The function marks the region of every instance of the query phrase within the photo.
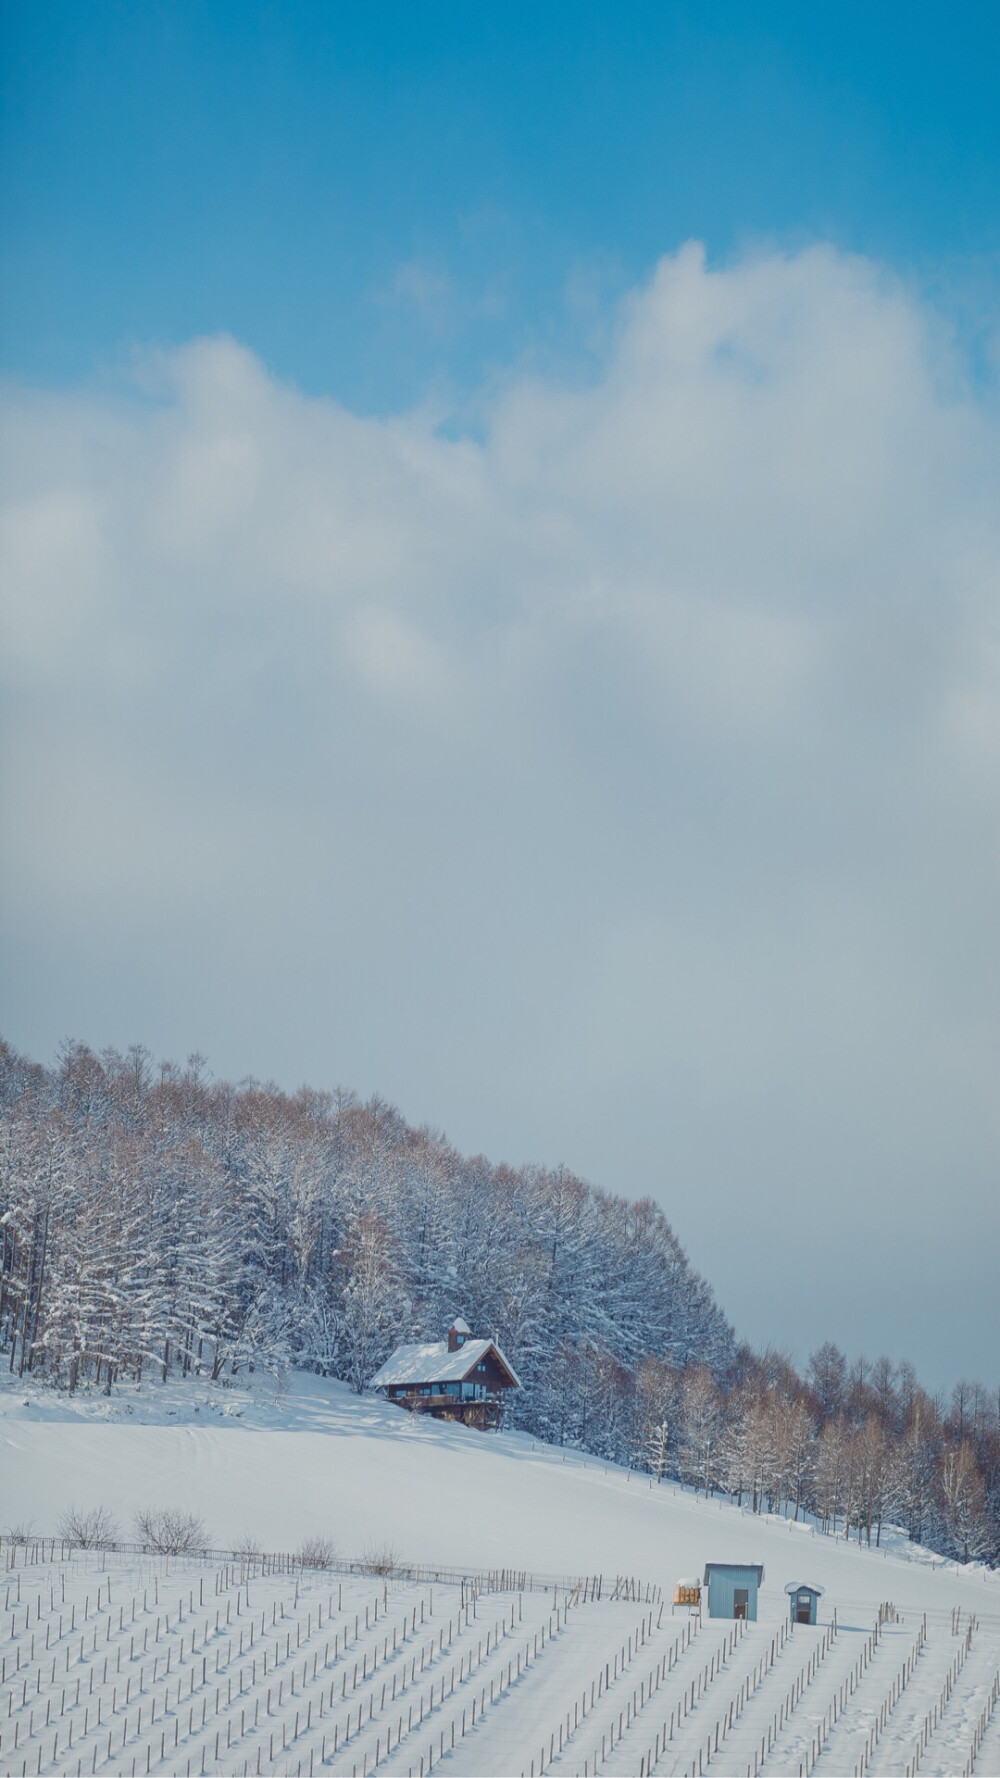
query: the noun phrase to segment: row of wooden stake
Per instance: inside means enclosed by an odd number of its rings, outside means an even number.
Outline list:
[[[640,1773],[642,1778],[653,1772],[664,1749],[681,1723],[695,1706],[696,1698],[700,1698],[730,1657],[736,1645],[745,1632],[745,1623],[741,1620],[735,1625],[700,1676],[696,1689],[694,1683],[689,1690],[686,1686],[681,1702],[671,1714],[669,1722],[666,1718],[647,1751],[640,1759]],[[671,1669],[662,1665],[654,1692]],[[686,1645],[693,1637],[690,1623]],[[700,1617],[694,1624],[695,1633],[701,1624]]]
[[[365,1606],[366,1632],[371,1626],[371,1613],[374,1609],[374,1621],[378,1622],[378,1598],[376,1597],[373,1607]],[[210,1620],[207,1620],[202,1634],[202,1648],[203,1650],[211,1633]],[[127,1684],[123,1707],[127,1715],[130,1703],[130,1693],[131,1679]],[[101,1710],[102,1700],[99,1696],[95,1729],[102,1729]],[[184,1683],[179,1680],[177,1697],[175,1701],[174,1708],[179,1710]],[[151,1720],[155,1722],[155,1692],[156,1664],[154,1660],[154,1695],[151,1707]],[[215,1634],[222,1635],[224,1628],[221,1624],[221,1614],[217,1612],[216,1617]],[[192,1669],[187,1696],[192,1696],[195,1688],[195,1675]],[[201,1685],[207,1685],[208,1679],[205,1660],[203,1657]],[[296,1656],[301,1646],[301,1624],[296,1624],[297,1633]],[[196,1632],[192,1630],[192,1644],[189,1658],[193,1659],[196,1649]],[[225,1664],[227,1668],[233,1657],[233,1644],[231,1638]],[[216,1652],[215,1677],[219,1674],[221,1655],[221,1647]],[[89,1708],[84,1715],[83,1735],[89,1732]],[[360,1637],[360,1613],[355,1619],[355,1641]],[[169,1709],[169,1686],[165,1691],[163,1711],[165,1714]],[[403,1630],[404,1641],[410,1632],[408,1629],[409,1611],[404,1619]],[[33,1711],[29,1718],[28,1734],[30,1739],[34,1733]],[[286,1639],[286,1659],[291,1658],[290,1631]],[[144,1689],[145,1671],[141,1669],[139,1676],[139,1692]],[[16,1750],[18,1742],[19,1724],[15,1722],[14,1737],[14,1749]],[[339,1647],[339,1632],[334,1645],[334,1660],[338,1659]],[[276,1643],[275,1665],[280,1664],[280,1643]],[[231,1678],[228,1683],[227,1707],[232,1704],[231,1685]],[[330,1645],[328,1641],[324,1658],[324,1667],[328,1667]],[[71,1701],[71,1709],[76,1710],[79,1705],[79,1684],[76,1699]],[[73,1723],[71,1718],[69,1733],[69,1746],[72,1747],[73,1735]],[[317,1628],[322,1629],[322,1606],[319,1607]],[[413,1621],[412,1633],[416,1634],[416,1606],[412,1612]],[[51,1703],[50,1699],[46,1719],[45,1727],[50,1726]],[[66,1693],[64,1688],[62,1702],[59,1715],[64,1715]],[[12,1713],[13,1693],[8,1698],[8,1717]],[[117,1714],[117,1693],[115,1693],[112,1708],[112,1715]],[[348,1632],[345,1626],[344,1635],[344,1647],[345,1653],[348,1646]],[[128,1659],[135,1660],[134,1637]],[[159,1616],[156,1621],[156,1640],[159,1640],[160,1622]],[[424,1602],[420,1601],[421,1623],[424,1623]],[[107,1659],[105,1659],[104,1677],[102,1684],[107,1683]],[[123,1651],[118,1649],[118,1671],[121,1671],[121,1656]],[[310,1612],[307,1641],[311,1635],[312,1617]],[[250,1629],[251,1635],[250,1646],[253,1647],[254,1635],[254,1628],[252,1623]],[[242,1656],[244,1632],[240,1632],[240,1653]],[[262,1614],[261,1636],[265,1631],[265,1613]],[[39,1695],[41,1688],[41,1668],[37,1675]],[[167,1634],[170,1630],[169,1614],[165,1620]],[[333,1614],[333,1598],[331,1594],[329,1616]],[[140,1726],[135,1733],[141,1733],[141,1708],[138,1721]],[[148,1632],[139,1657],[145,1652]],[[362,1682],[367,1679],[367,1658]],[[27,1701],[25,1696],[19,1709],[26,1708]],[[119,1630],[123,1627],[123,1607],[120,1616],[121,1620]],[[273,1614],[277,1622],[277,1605],[275,1604]],[[353,1690],[358,1685],[356,1669]],[[282,1619],[286,1615],[283,1603],[281,1609]],[[372,1669],[377,1665],[377,1648]],[[67,1646],[67,1673],[69,1665],[69,1650]],[[53,1669],[52,1683],[54,1688],[55,1680],[55,1670]],[[230,1614],[227,1607],[227,1626],[230,1621]],[[242,1692],[242,1668],[240,1674],[240,1689]],[[93,1689],[93,1670],[91,1676],[91,1693]],[[203,1708],[202,1727],[205,1721],[205,1712]],[[0,1736],[0,1751],[2,1751],[3,1740]],[[394,1631],[394,1650],[396,1645],[396,1631]],[[183,1621],[183,1611],[181,1610],[179,1621]],[[81,1643],[81,1661],[83,1658],[83,1644]],[[307,1683],[305,1668],[303,1684]],[[293,1673],[292,1691],[294,1696],[294,1675]],[[216,1713],[219,1708],[217,1691]],[[108,1619],[108,1629],[110,1634],[111,1623]],[[338,1600],[342,1601],[342,1597],[338,1590]],[[474,1609],[474,1605],[470,1603],[469,1609]],[[345,1697],[346,1695],[346,1672],[345,1674]],[[314,1667],[318,1660],[318,1650]],[[169,1653],[167,1671],[169,1673]],[[270,1704],[268,1704],[268,1714],[270,1714]],[[146,1598],[144,1594],[144,1608],[146,1603]],[[239,1597],[237,1603],[239,1615]],[[254,1662],[254,1676],[256,1667]],[[247,1600],[249,1606],[249,1594]]]
[[[470,1612],[474,1617],[475,1611],[475,1597],[470,1593],[469,1602],[459,1615],[461,1627],[462,1618],[468,1623]],[[412,1632],[408,1630],[408,1625],[410,1613],[408,1609],[403,1626],[404,1641],[409,1633],[416,1634],[416,1606],[412,1612]],[[371,1628],[371,1611],[374,1610],[375,1623],[378,1621],[378,1598],[376,1597],[373,1607],[365,1607],[366,1630]],[[109,1762],[112,1758],[115,1730],[109,1729],[108,1734],[108,1748],[107,1755],[100,1760],[102,1764]],[[128,1738],[128,1691],[126,1691],[126,1698],[124,1706],[125,1713],[122,1744],[123,1750]],[[99,1748],[96,1740],[92,1753],[91,1772],[96,1772]],[[104,1728],[101,1722],[101,1700],[99,1696],[97,1720],[93,1726],[95,1730]],[[206,1727],[208,1697],[203,1702],[201,1728]],[[155,1721],[156,1699],[154,1694],[150,1708],[150,1727]],[[137,1737],[141,1734],[142,1714],[142,1708],[140,1708],[134,1733]],[[169,1688],[166,1688],[164,1697],[163,1714],[167,1713],[170,1708],[169,1695]],[[72,1750],[74,1724],[71,1717],[67,1747]],[[180,1722],[178,1715],[174,1724],[175,1729],[174,1746],[178,1746]],[[215,1709],[212,1714],[217,1715],[221,1710],[220,1692],[217,1688]],[[193,1715],[193,1709],[189,1714],[188,1734],[194,1734]],[[232,1705],[231,1684],[231,1678],[228,1683],[227,1700],[227,1709]],[[425,1618],[425,1601],[420,1601],[420,1620],[422,1625]],[[175,1711],[179,1711],[180,1703],[181,1684],[179,1682],[178,1695],[173,1706]],[[355,1628],[355,1638],[360,1637],[360,1614],[356,1617]],[[34,1733],[33,1712],[29,1719],[29,1738],[33,1737]],[[83,1733],[87,1734],[89,1730],[88,1716],[89,1712],[85,1711]],[[227,1726],[227,1748],[231,1743],[232,1725],[230,1722]],[[254,1727],[257,1726],[260,1704],[259,1699],[255,1708],[254,1719]],[[14,1741],[14,1750],[17,1750],[18,1732],[19,1724],[15,1724]],[[217,1613],[216,1626],[216,1633],[221,1634],[223,1630]],[[301,1642],[301,1626],[297,1625],[298,1633],[296,1655]],[[192,1670],[189,1696],[194,1691],[194,1674]],[[287,1639],[286,1658],[290,1657],[290,1633]],[[204,1772],[207,1749],[202,1752],[202,1769]],[[241,1735],[246,1731],[242,1713],[241,1712]],[[347,1632],[345,1628],[344,1635],[344,1644],[345,1652],[348,1645]],[[297,1712],[295,1734],[296,1739],[298,1734],[299,1713]],[[227,1662],[232,1658],[232,1641],[230,1640],[229,1651]],[[218,1754],[219,1735],[217,1733],[215,1751],[216,1759]],[[318,1628],[322,1628],[322,1608],[320,1608]],[[329,1641],[326,1648],[325,1666],[329,1659]],[[217,1650],[216,1672],[218,1674],[220,1650]],[[358,1683],[356,1666],[354,1683],[351,1689],[355,1689]],[[147,1749],[147,1771],[151,1748],[151,1744]],[[372,1672],[377,1664],[377,1650],[376,1648]],[[346,1680],[347,1676],[345,1670],[344,1681],[344,1695],[346,1696]],[[367,1658],[366,1661],[363,1679],[367,1679]],[[204,1661],[202,1683],[206,1682],[207,1676],[204,1670]],[[330,1605],[330,1613],[332,1616],[333,1599],[331,1594]],[[54,1749],[58,1744],[58,1730],[54,1742]],[[311,1702],[308,1711],[309,1720],[311,1725]],[[338,1589],[338,1599],[342,1604],[342,1594]],[[230,1620],[230,1613],[227,1606],[227,1625]],[[148,1607],[146,1597],[144,1593],[144,1609]],[[270,1692],[268,1698],[268,1714],[270,1714]],[[209,1634],[209,1626],[206,1622],[205,1635]],[[282,1604],[281,1612],[282,1618],[286,1614]],[[157,1639],[159,1634],[159,1619],[157,1619]],[[308,1683],[305,1674],[308,1669],[304,1669],[304,1683]],[[140,1690],[142,1685],[143,1676],[140,1672]],[[82,1756],[78,1766],[82,1772]],[[47,1715],[45,1727],[49,1726],[49,1719]],[[194,1636],[192,1636],[192,1654],[194,1647]],[[39,1745],[39,1761],[41,1758],[41,1745]],[[310,1613],[309,1624],[311,1630],[312,1619]],[[282,1732],[284,1744],[285,1731],[283,1726]],[[63,1697],[63,1707],[65,1707],[65,1691]],[[165,1732],[161,1736],[161,1741],[165,1740]],[[397,1635],[394,1631],[394,1648]],[[117,1714],[117,1704],[113,1708]],[[421,1664],[421,1672],[424,1664],[422,1659]],[[241,1671],[241,1690],[242,1688],[242,1669]],[[2,1748],[2,1739],[0,1739],[0,1748]],[[119,1666],[121,1652],[119,1649]],[[451,1627],[449,1624],[449,1640]],[[242,1649],[242,1633],[240,1640]],[[106,1678],[106,1666],[105,1662],[105,1680]],[[169,1631],[169,1617],[167,1623]],[[292,1688],[294,1695],[294,1682]],[[247,1599],[249,1605],[249,1593]],[[237,1603],[239,1611],[239,1599]],[[275,1617],[277,1611],[275,1605]],[[262,1633],[264,1628],[262,1621]],[[335,1661],[337,1656],[335,1652]]]
[[[773,1638],[768,1649],[755,1666],[753,1673],[744,1680],[736,1697],[714,1727],[714,1737],[711,1733],[707,1736],[704,1758],[700,1747],[696,1764],[692,1765],[691,1778],[704,1771],[748,1703],[757,1690],[783,1650],[790,1633],[788,1621],[782,1623],[781,1630]]]
[[[919,1735],[913,1756],[906,1768],[906,1778],[916,1778],[922,1758],[931,1737],[936,1730],[971,1648],[973,1636],[973,1626],[970,1622],[959,1650],[951,1664],[939,1697],[931,1712],[927,1713]]]
[[[1000,1695],[1000,1669],[994,1678],[987,1700],[976,1726],[967,1760],[963,1769],[962,1778],[972,1778],[976,1760]]]
[[[501,1667],[498,1686],[491,1680],[489,1699],[491,1705],[499,1701],[544,1652],[547,1645],[564,1629],[574,1602],[572,1595],[558,1607],[534,1638],[534,1642],[526,1645],[523,1661],[519,1653],[515,1672],[513,1661],[508,1664],[506,1677]],[[445,1757],[481,1721],[487,1707],[485,1685],[478,1698],[473,1696],[471,1709],[463,1708],[460,1724],[457,1716],[431,1740],[426,1756],[420,1756],[418,1774],[410,1767],[407,1778],[428,1778],[436,1763]],[[387,1758],[391,1749],[387,1743],[383,1758]],[[531,1778],[534,1778],[534,1765],[532,1761]],[[367,1767],[361,1777],[367,1778]]]
[[[835,1613],[833,1621],[827,1629],[806,1665],[797,1676],[787,1696],[779,1707],[761,1740],[759,1757],[755,1749],[753,1761],[748,1762],[746,1778],[754,1778],[754,1774],[760,1771],[775,1742],[834,1644],[838,1631]]]
[[[547,1764],[557,1757],[606,1692],[624,1673],[641,1651],[654,1630],[662,1627],[663,1605],[661,1600],[654,1627],[652,1610],[642,1619],[613,1662],[605,1662],[589,1688],[589,1703],[585,1686],[579,1702],[574,1702],[572,1713],[567,1709],[564,1729],[562,1717],[548,1739],[548,1757],[546,1761],[546,1744],[543,1739],[539,1763],[539,1774],[543,1773]],[[698,1626],[690,1623],[639,1688],[643,1706],[661,1682],[661,1669],[668,1671],[689,1644]],[[599,1757],[595,1748],[593,1763],[585,1759],[584,1774],[597,1773]],[[633,1691],[632,1699],[627,1707],[629,1723],[638,1710],[637,1693]],[[610,1733],[614,1734],[613,1720]]]
[[[369,1697],[367,1719],[363,1702],[358,1708],[358,1725],[352,1730],[352,1715],[348,1716],[344,1734],[341,1739],[339,1723],[334,1726],[333,1743],[328,1755],[333,1758],[341,1748],[345,1747],[362,1732],[366,1724],[374,1720],[375,1694],[374,1689]],[[423,1722],[425,1713],[425,1701],[422,1695],[419,1700],[419,1715],[414,1721],[414,1705],[409,1707],[405,1730],[401,1716],[395,1744],[391,1739],[391,1727],[387,1734],[385,1751],[382,1750],[381,1737],[376,1738],[376,1761],[369,1767],[366,1754],[363,1764],[363,1772],[374,1771],[377,1764],[387,1755],[391,1745],[397,1746],[400,1740]],[[280,1724],[281,1740],[281,1751],[285,1751],[298,1740],[300,1733],[311,1731],[312,1700],[308,1704],[305,1723],[301,1719],[301,1712],[296,1712],[294,1726],[284,1723]],[[437,1653],[441,1652],[475,1617],[475,1599],[470,1595],[467,1604],[460,1609],[455,1629],[450,1619],[447,1639],[442,1630]],[[489,1654],[492,1637],[494,1651],[501,1632],[505,1636],[509,1631],[504,1617],[486,1636],[487,1647],[485,1656],[480,1641],[477,1667]],[[517,1609],[512,1607],[511,1631],[520,1618],[523,1608],[519,1597]],[[269,1751],[269,1764],[274,1762],[276,1729],[270,1734]],[[416,1657],[414,1657],[412,1679],[408,1682],[404,1679],[404,1684],[398,1694],[394,1691],[393,1698],[403,1695],[408,1684],[416,1679]],[[202,1750],[201,1773],[203,1778],[210,1768],[206,1767],[207,1748]],[[327,1736],[323,1735],[321,1760],[324,1764],[327,1758]],[[258,1750],[255,1772],[260,1775],[262,1760],[262,1745]],[[380,1712],[385,1708],[386,1683],[383,1683]],[[318,1701],[320,1719],[324,1710],[324,1700],[322,1692]],[[422,1652],[420,1672],[424,1671],[427,1649]],[[434,1707],[432,1684],[430,1701],[427,1706],[428,1711]],[[442,1701],[446,1688],[443,1680],[438,1705]],[[455,1690],[455,1674],[453,1668],[451,1690],[448,1695]],[[429,1647],[432,1659],[435,1653],[433,1638]],[[463,1676],[465,1680],[473,1671],[471,1654],[469,1672]],[[227,1750],[230,1745],[230,1724],[227,1728]],[[310,1755],[310,1773],[313,1767],[313,1759]],[[241,1721],[241,1738],[245,1730]],[[460,1675],[459,1684],[465,1682]],[[289,1739],[288,1731],[290,1726],[292,1731]],[[330,1706],[333,1702],[332,1687]],[[216,1760],[218,1756],[218,1744],[216,1750]],[[249,1762],[245,1762],[249,1771]]]
[[[742,1632],[742,1626],[733,1630],[702,1670],[696,1681],[685,1687],[682,1699],[669,1719],[669,1734],[666,1720],[662,1730],[664,1743],[673,1736],[675,1729],[690,1712],[726,1661]],[[618,1715],[617,1732],[613,1718],[608,1736],[602,1735],[600,1755],[595,1747],[592,1770],[595,1776],[639,1713],[634,1694],[630,1705]],[[672,1667],[690,1645],[701,1626],[701,1619],[690,1621],[686,1632],[662,1660],[652,1677],[655,1682],[639,1707],[643,1707],[658,1690]],[[648,1756],[643,1756],[643,1764],[648,1763]]]
[[[854,1770],[854,1778],[866,1778],[869,1764],[890,1716],[895,1708],[912,1675],[917,1661],[926,1641],[927,1628],[925,1616],[912,1649],[884,1700],[875,1723],[866,1739],[864,1751]]]
[[[805,1760],[799,1765],[799,1778],[809,1778],[820,1756],[827,1737],[856,1690],[880,1642],[882,1626],[887,1621],[893,1621],[882,1615],[884,1607],[880,1607],[879,1613],[874,1626],[848,1677],[840,1685],[811,1740]]]

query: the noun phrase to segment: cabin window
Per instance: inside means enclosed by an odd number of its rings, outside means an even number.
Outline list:
[[[486,1369],[485,1361],[479,1363],[477,1367],[478,1372],[485,1373]]]

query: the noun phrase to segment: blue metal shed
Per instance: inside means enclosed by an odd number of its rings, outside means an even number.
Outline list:
[[[758,1588],[763,1582],[765,1568],[761,1565],[707,1563],[704,1572],[704,1584],[708,1591],[708,1616],[715,1617],[756,1620]]]
[[[787,1583],[784,1590],[790,1599],[790,1619],[792,1623],[815,1625],[817,1621],[818,1600],[823,1596],[824,1589],[808,1583]]]

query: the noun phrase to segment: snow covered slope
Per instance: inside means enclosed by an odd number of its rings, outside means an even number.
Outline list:
[[[225,1598],[230,1625],[215,1631],[213,1614],[172,1608],[170,1670],[118,1624],[122,1601],[142,1601],[157,1578],[154,1565],[117,1571],[98,1634],[125,1664],[99,1678],[101,1733],[112,1740],[94,1740],[95,1693],[87,1690],[99,1649],[72,1642],[64,1625],[76,1589],[93,1605],[100,1557],[74,1558],[64,1602],[54,1580],[22,1570],[17,1606],[1,1622],[18,1683],[0,1688],[0,1718],[18,1719],[18,1757],[7,1764],[12,1727],[0,1720],[0,1770],[417,1771],[444,1760],[453,1773],[711,1771],[906,1773],[922,1740],[921,1775],[961,1771],[1000,1664],[1000,1583],[983,1569],[962,1569],[896,1543],[887,1552],[849,1546],[779,1519],[769,1521],[517,1435],[482,1435],[454,1425],[434,1424],[339,1386],[298,1376],[288,1393],[254,1395],[199,1385],[71,1402],[41,1391],[0,1393],[0,1528],[29,1523],[51,1534],[67,1506],[103,1503],[127,1526],[137,1505],[174,1505],[200,1512],[215,1544],[226,1548],[249,1532],[266,1550],[294,1550],[302,1538],[321,1532],[347,1556],[391,1544],[406,1561],[479,1569],[519,1567],[546,1575],[636,1575],[666,1594],[666,1610],[638,1601],[567,1603],[564,1593],[481,1596],[472,1620],[458,1624],[465,1600],[401,1584],[354,1579],[334,1612],[328,1578],[238,1577],[211,1582]],[[668,1607],[677,1577],[699,1572],[706,1560],[762,1562],[761,1620],[735,1636],[732,1624],[705,1620],[687,1643],[688,1621]],[[817,1629],[785,1630],[787,1581],[810,1581],[826,1588]],[[390,1625],[423,1608],[422,1640],[413,1632],[391,1648]],[[344,1641],[362,1603],[380,1622],[352,1639],[349,1664]],[[975,1770],[989,1773],[995,1713]],[[142,1693],[122,1704],[123,1675],[132,1670]],[[161,1636],[159,1609],[139,1609],[144,1628]],[[882,1601],[896,1612],[873,1634]],[[194,1579],[183,1576],[183,1598],[198,1599]],[[285,1682],[281,1710],[266,1688]],[[81,1753],[80,1708],[91,1708]],[[74,1723],[74,1757],[65,1749],[69,1721]]]
[[[127,1529],[136,1506],[174,1504],[199,1510],[216,1547],[228,1547],[248,1531],[267,1549],[294,1550],[303,1536],[326,1532],[346,1556],[387,1540],[409,1561],[481,1568],[508,1564],[554,1574],[629,1573],[670,1585],[708,1560],[764,1562],[769,1593],[790,1580],[810,1580],[826,1588],[825,1609],[851,1602],[868,1610],[887,1597],[910,1610],[936,1605],[1000,1611],[1000,1577],[980,1567],[960,1568],[896,1539],[889,1550],[860,1550],[781,1519],[768,1520],[580,1454],[563,1452],[519,1434],[490,1435],[408,1414],[375,1397],[355,1397],[344,1385],[297,1373],[282,1396],[268,1383],[256,1393],[195,1385],[72,1398],[8,1385],[0,1394],[0,1529],[30,1521],[37,1532],[53,1534],[67,1504],[110,1506]]]

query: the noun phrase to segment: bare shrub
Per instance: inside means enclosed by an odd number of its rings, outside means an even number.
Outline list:
[[[396,1575],[400,1568],[400,1557],[398,1551],[387,1543],[379,1545],[369,1543],[362,1553],[360,1564],[362,1571],[369,1574],[388,1577]]]
[[[118,1541],[119,1525],[110,1510],[101,1504],[85,1510],[72,1505],[63,1513],[58,1525],[59,1535],[64,1542],[82,1548],[105,1548]]]
[[[330,1567],[337,1559],[337,1550],[331,1539],[320,1534],[314,1534],[303,1539],[297,1552],[297,1559],[302,1567]]]
[[[5,1533],[8,1543],[15,1545],[24,1545],[30,1542],[34,1535],[34,1521],[27,1521],[8,1526]]]
[[[207,1543],[207,1533],[201,1516],[177,1508],[148,1508],[136,1513],[134,1522],[137,1539],[149,1549],[158,1553],[171,1554],[191,1553],[203,1549]]]
[[[251,1533],[245,1532],[241,1538],[236,1541],[233,1547],[233,1555],[240,1560],[252,1562],[260,1559],[262,1552],[262,1545]]]

